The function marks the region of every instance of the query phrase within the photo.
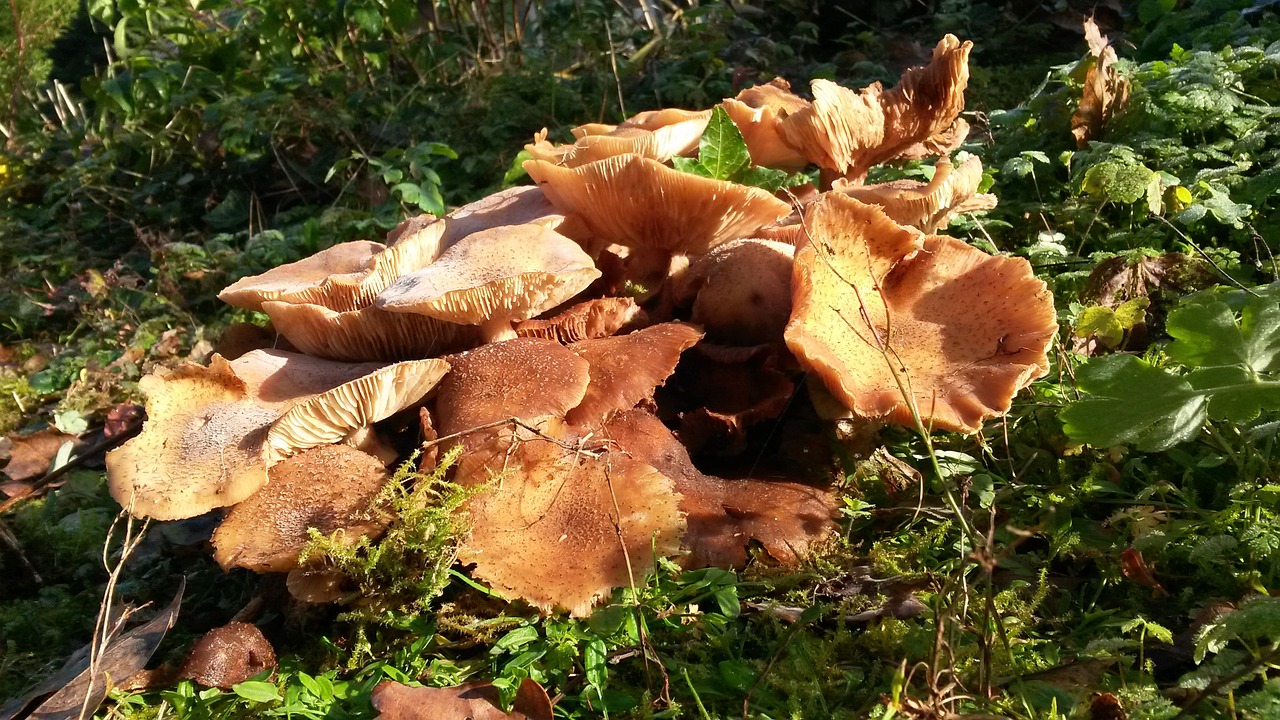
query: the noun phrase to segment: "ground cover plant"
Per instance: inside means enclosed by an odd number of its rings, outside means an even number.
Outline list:
[[[96,644],[98,717],[396,716],[397,682],[442,688],[487,683],[430,700],[478,713],[560,717],[1273,717],[1280,705],[1276,430],[1280,430],[1280,290],[1276,290],[1278,20],[1270,6],[1218,0],[1098,8],[1092,27],[1072,8],[977,2],[886,3],[849,15],[782,2],[770,14],[750,5],[366,3],[335,13],[271,2],[193,10],[186,5],[88,7],[109,56],[50,96],[13,81],[35,103],[7,120],[0,228],[5,278],[0,427],[6,434],[0,557],[0,696],[18,698],[115,623],[101,607],[143,607],[126,629],[146,642]],[[961,146],[871,165],[866,177],[832,181],[805,158],[769,171],[730,106],[710,114],[672,164],[692,177],[755,186],[786,200],[829,185],[871,203],[922,197],[975,169],[972,204],[951,217],[931,211],[915,220],[986,252],[1025,258],[1053,296],[1058,331],[1039,378],[998,418],[934,420],[909,402],[898,426],[818,419],[797,366],[766,367],[752,383],[791,388],[777,414],[734,438],[703,434],[724,420],[691,393],[733,373],[687,349],[656,405],[692,448],[695,472],[729,476],[764,466],[801,467],[833,487],[838,527],[790,567],[766,539],[743,549],[737,569],[697,568],[646,543],[647,565],[590,608],[566,616],[503,600],[469,540],[482,530],[456,511],[475,504],[477,489],[459,480],[493,448],[422,441],[418,414],[391,419],[419,453],[377,492],[378,505],[395,518],[383,536],[354,543],[315,531],[300,555],[315,565],[289,578],[219,568],[207,544],[217,520],[127,521],[109,495],[101,455],[139,430],[136,407],[171,368],[263,341],[240,321],[264,321],[257,307],[227,308],[214,295],[233,282],[349,241],[386,241],[403,219],[465,205],[504,185],[546,181],[550,166],[609,144],[568,128],[622,120],[653,107],[703,110],[780,74],[799,91],[815,76],[854,90],[878,79],[889,89],[949,31],[975,42]],[[694,299],[716,275],[691,263],[687,297],[653,280],[672,254],[635,253],[613,291],[653,313],[668,290],[677,316],[715,333],[716,313]],[[196,638],[235,619],[220,658],[228,677],[199,666]],[[77,715],[85,692],[76,667],[31,698],[31,707],[64,686]],[[300,604],[289,592],[334,594],[339,605]]]

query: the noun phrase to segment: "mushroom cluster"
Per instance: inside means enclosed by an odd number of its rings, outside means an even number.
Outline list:
[[[381,532],[395,518],[371,504],[406,451],[421,445],[462,447],[452,480],[476,490],[466,506],[470,527],[458,557],[495,590],[543,610],[585,615],[615,588],[635,583],[664,556],[688,567],[745,565],[753,542],[778,562],[795,563],[833,528],[834,493],[791,477],[718,478],[701,472],[690,456],[740,453],[751,446],[751,428],[804,404],[797,383],[803,373],[844,413],[869,420],[912,424],[916,412],[928,427],[971,432],[1008,409],[1015,393],[1048,370],[1046,351],[1056,331],[1052,298],[1024,260],[993,256],[937,232],[956,214],[991,207],[995,198],[976,193],[982,170],[976,157],[952,166],[950,156],[968,132],[961,112],[971,45],[946,36],[926,67],[910,69],[892,91],[874,85],[857,92],[817,79],[807,101],[780,80],[745,90],[720,106],[738,129],[754,166],[792,171],[817,163],[822,186],[777,192],[678,171],[672,159],[695,154],[713,111],[655,110],[616,126],[582,125],[569,146],[535,137],[525,169],[537,185],[507,189],[445,215],[408,219],[382,242],[351,242],[235,283],[220,295],[227,303],[265,313],[279,337],[276,347],[155,372],[141,381],[150,416],[142,434],[108,456],[111,493],[135,515],[172,520],[230,507],[212,542],[222,567],[290,573],[294,589],[316,569],[297,565],[309,528],[350,541]],[[867,169],[882,162],[938,156],[932,181],[865,185]]]

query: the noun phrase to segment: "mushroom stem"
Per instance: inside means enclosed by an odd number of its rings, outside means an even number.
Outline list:
[[[483,344],[498,342],[515,339],[517,335],[509,319],[501,318],[496,318],[482,322],[480,327]]]
[[[671,268],[672,254],[668,251],[660,249],[633,247],[629,249],[625,263],[627,280],[644,289],[643,294],[635,299],[639,302],[651,298],[660,292]]]

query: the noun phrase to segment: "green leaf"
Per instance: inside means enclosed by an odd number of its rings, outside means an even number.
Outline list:
[[[694,159],[682,157],[676,157],[672,159],[674,169],[703,177],[713,177],[710,171],[700,162]]]
[[[1099,343],[1108,348],[1116,348],[1123,339],[1124,328],[1121,322],[1117,319],[1116,314],[1111,308],[1103,306],[1092,306],[1081,311],[1075,325],[1074,334],[1080,338],[1096,338]]]
[[[275,684],[268,682],[251,680],[234,685],[231,690],[238,696],[252,702],[265,703],[279,701],[281,697]]]
[[[1176,340],[1166,348],[1170,357],[1185,365],[1196,367],[1238,365],[1256,372],[1280,372],[1280,305],[1265,297],[1253,298],[1243,307],[1240,320],[1225,302],[1185,303],[1170,311],[1166,330]]]
[[[740,184],[757,187],[772,193],[776,193],[784,187],[791,187],[804,181],[803,175],[789,175],[784,171],[776,169],[756,166],[744,168],[733,176],[732,180]]]
[[[1092,396],[1068,405],[1061,413],[1066,434],[1074,440],[1098,447],[1131,444],[1148,451],[1160,451],[1194,437],[1207,420],[1207,399],[1185,379],[1130,355],[1114,355],[1092,360],[1077,371],[1078,386]]]
[[[1139,296],[1130,299],[1116,308],[1114,314],[1116,320],[1123,329],[1130,330],[1139,324],[1145,322],[1145,312],[1151,302],[1146,296]]]
[[[1280,381],[1272,382],[1261,380],[1244,368],[1236,366],[1221,366],[1219,367],[1199,368],[1187,374],[1185,378],[1193,387],[1209,397],[1209,417],[1218,420],[1225,420],[1236,423],[1245,423],[1258,417],[1263,409],[1280,409]]]
[[[712,179],[727,180],[750,164],[750,156],[745,142],[737,127],[724,109],[716,106],[699,143],[699,162],[708,172]]]

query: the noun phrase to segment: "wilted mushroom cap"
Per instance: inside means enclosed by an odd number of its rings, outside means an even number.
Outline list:
[[[791,311],[791,281],[794,247],[780,242],[757,239],[745,239],[726,243],[694,261],[682,275],[674,294],[679,304],[692,304],[692,320],[705,328],[709,339],[714,342],[736,345],[752,345],[780,341]]]
[[[274,268],[264,273],[243,278],[224,289],[217,297],[234,306],[261,312],[263,302],[318,303],[339,311],[353,309],[367,303],[373,296],[362,299],[359,279],[369,268],[373,258],[383,252],[384,245],[368,241],[355,241],[335,245],[301,260]]]
[[[948,34],[935,45],[929,65],[907,69],[897,86],[882,96],[886,122],[886,145],[864,160],[865,167],[899,157],[919,142],[942,144],[955,141],[953,136],[958,130],[954,123],[964,108],[964,96],[969,77],[968,61],[973,42],[960,42],[955,36]]]
[[[212,537],[215,558],[225,571],[239,566],[258,572],[282,572],[297,567],[300,552],[309,541],[309,528],[314,528],[327,537],[341,529],[345,541],[353,543],[360,537],[380,531],[385,525],[385,517],[369,507],[389,477],[380,460],[346,445],[327,445],[310,449],[271,467],[269,484],[251,497],[232,508]]]
[[[817,79],[811,82],[811,90],[814,96],[812,105],[785,118],[780,125],[781,134],[787,144],[800,150],[812,163],[844,173],[851,172],[863,154],[885,143],[885,117],[880,98],[883,89],[877,82],[859,92],[844,88],[829,80]]]
[[[563,302],[584,289],[600,275],[590,257],[573,241],[539,225],[519,225],[493,228],[470,235],[448,249],[432,264],[402,277],[379,295],[376,303],[379,308],[392,312],[421,314],[458,324],[478,324],[498,320],[510,321],[527,319]]]
[[[479,343],[480,335],[477,328],[444,321],[422,315],[387,312],[371,306],[347,312],[337,312],[319,305],[264,302],[262,308],[279,332],[302,352],[322,358],[351,361],[391,361],[434,356],[471,347]]]
[[[271,461],[276,461],[306,449],[342,441],[355,431],[372,425],[424,400],[449,370],[449,363],[440,359],[422,359],[392,364],[293,405],[273,423],[267,435],[267,443]]]
[[[985,419],[1007,412],[1014,393],[1048,371],[1047,349],[1057,330],[1052,296],[1025,260],[987,254],[953,238],[928,236],[918,254],[903,253],[913,244],[879,208],[831,194],[813,212],[844,217],[846,232],[866,237],[866,244],[830,241],[821,234],[824,224],[809,222],[814,242],[797,253],[794,279],[794,311],[786,332],[787,344],[803,366],[820,377],[831,392],[858,415],[910,425],[913,421],[902,387],[907,385],[926,427],[975,433]],[[897,233],[898,243],[885,243]]]
[[[519,597],[547,613],[560,606],[576,617],[583,617],[615,588],[637,583],[658,557],[676,554],[685,527],[671,480],[650,466],[620,454],[608,453],[597,457],[568,450],[556,444],[527,442],[516,447],[501,481],[492,484],[468,502],[472,531],[459,550],[459,561],[476,564],[474,574],[505,595]]]
[[[228,689],[270,668],[274,668],[277,662],[273,648],[255,624],[234,621],[206,633],[191,650],[179,673],[179,677],[192,680],[204,686]]]
[[[535,143],[525,146],[534,159],[546,161],[572,168],[622,154],[634,154],[664,163],[674,157],[694,153],[711,115],[710,111],[691,111],[668,109],[642,113],[620,125],[601,133],[602,126],[590,126],[575,133],[577,140],[570,146],[556,146],[544,141],[545,133],[535,138]]]
[[[216,508],[232,505],[252,495],[267,482],[265,441],[268,426],[279,413],[248,402],[245,383],[237,378],[225,360],[215,354],[208,368],[189,363],[169,372],[162,370],[142,378],[138,386],[147,397],[148,419],[141,434],[107,454],[108,483],[113,498],[135,516],[169,521],[197,516]]]
[[[572,425],[581,429],[589,429],[602,424],[611,413],[630,409],[643,400],[652,397],[655,389],[666,381],[679,363],[681,353],[702,339],[703,333],[693,325],[672,322],[655,325],[626,335],[578,342],[568,347],[589,362],[590,382],[583,400],[564,417]]]
[[[531,159],[523,166],[555,206],[567,214],[578,215],[594,234],[605,241],[636,248],[645,248],[674,254],[701,255],[722,242],[750,235],[755,229],[790,214],[790,205],[761,189],[705,178],[671,169],[655,161],[635,155],[622,155],[570,169]]]
[[[948,160],[940,159],[936,165],[933,178],[927,184],[910,180],[901,180],[871,185],[857,185],[841,180],[834,181],[832,191],[843,193],[862,202],[880,206],[891,219],[900,224],[912,226],[925,233],[931,233],[945,227],[956,214],[994,208],[996,201],[995,195],[978,194],[977,190],[982,180],[981,160],[975,156],[968,159],[955,169]]]
[[[636,321],[643,312],[632,297],[605,297],[585,301],[572,306],[555,316],[543,319],[529,319],[514,325],[518,337],[537,337],[556,340],[563,343],[611,336],[624,326]]]

